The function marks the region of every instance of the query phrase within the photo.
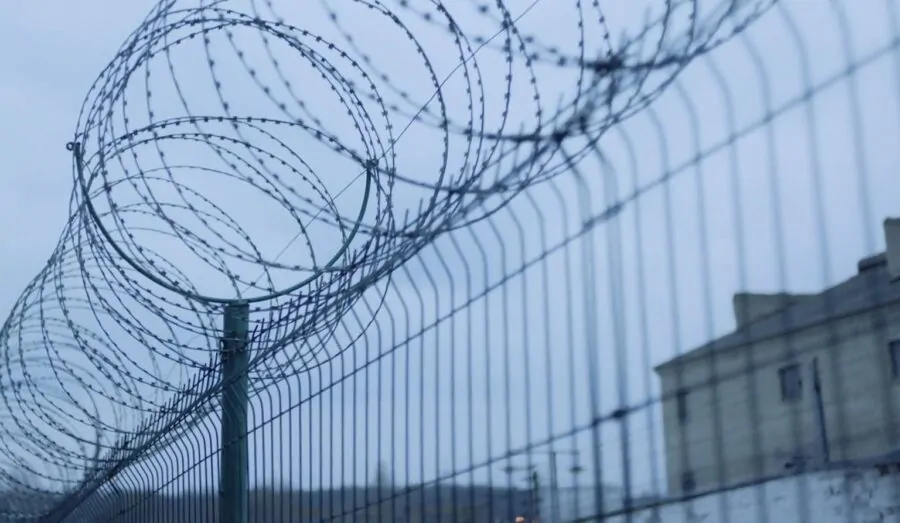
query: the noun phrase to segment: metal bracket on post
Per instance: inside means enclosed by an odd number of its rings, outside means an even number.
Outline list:
[[[249,485],[249,475],[247,429],[248,408],[249,324],[249,305],[245,303],[233,303],[227,305],[224,312],[224,331],[220,350],[222,383],[223,387],[221,399],[221,433],[219,523],[248,523]]]

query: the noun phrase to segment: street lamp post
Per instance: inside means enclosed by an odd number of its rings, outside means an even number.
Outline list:
[[[576,474],[582,470],[579,464],[579,451],[575,449],[561,451],[553,450],[545,452],[550,455],[551,475],[551,505],[552,523],[558,523],[559,517],[559,512],[560,508],[557,459],[557,455],[561,453],[568,454],[573,457],[573,464],[570,470],[571,474]]]
[[[582,471],[582,467],[578,464],[580,455],[578,449],[570,449],[568,450],[530,451],[527,454],[540,454],[549,456],[550,466],[550,503],[551,523],[559,523],[559,494],[558,471],[558,454],[567,454],[573,457],[573,464],[570,471],[573,475]],[[509,475],[517,470],[534,472],[536,468],[533,464],[523,467],[508,466],[503,468]]]
[[[517,466],[509,465],[503,468],[503,471],[510,475],[518,471],[523,472],[529,472],[525,479],[529,483],[530,503],[530,517],[533,520],[537,514],[537,507],[538,503],[537,498],[537,492],[535,492],[535,487],[537,483],[537,468],[535,465]]]

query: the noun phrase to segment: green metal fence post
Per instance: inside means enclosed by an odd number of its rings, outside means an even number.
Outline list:
[[[220,476],[219,523],[248,523],[249,478],[247,430],[248,406],[248,375],[249,353],[248,349],[249,329],[249,305],[245,303],[234,303],[226,306],[224,314],[224,333],[221,347],[222,399]]]

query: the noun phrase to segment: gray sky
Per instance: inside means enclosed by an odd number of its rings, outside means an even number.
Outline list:
[[[651,398],[658,385],[650,367],[732,329],[731,296],[737,290],[811,292],[852,275],[857,259],[881,249],[880,220],[896,213],[898,116],[898,63],[887,0],[866,0],[845,11],[838,3],[793,0],[776,7],[742,36],[694,62],[650,108],[608,131],[600,142],[606,165],[589,156],[579,164],[581,178],[570,172],[529,190],[491,220],[441,238],[362,299],[325,344],[335,359],[269,390],[253,401],[259,420],[314,396],[259,433],[253,443],[258,459],[275,454],[274,464],[259,466],[258,482],[304,486],[366,482],[379,458],[391,463],[398,482],[417,482],[484,463],[533,441],[581,451],[582,483],[593,480],[590,386],[598,387],[600,415]],[[0,80],[0,137],[8,174],[0,177],[0,230],[8,232],[0,286],[0,310],[8,309],[49,257],[66,220],[73,162],[63,146],[72,138],[82,101],[94,79],[150,7],[150,3],[85,1],[77,3],[14,2],[0,21],[0,64],[6,72]],[[381,71],[414,102],[424,102],[434,92],[422,62],[398,29],[356,5],[340,7],[340,22]],[[264,199],[220,179],[184,172],[185,181],[223,207],[272,259],[296,234],[296,223]],[[289,75],[296,96],[325,118],[324,127],[358,145],[354,130],[328,88],[282,44],[272,51]],[[629,416],[627,435],[635,489],[651,489],[654,473],[661,475],[661,426],[654,408]],[[253,84],[221,37],[213,43],[224,92],[234,114],[275,117],[277,109]],[[574,3],[541,0],[520,19],[519,31],[573,53],[578,51]],[[432,183],[440,166],[441,138],[429,127],[414,123],[395,146],[398,173]],[[222,114],[199,40],[177,51],[177,77],[194,114]],[[357,168],[297,134],[286,137],[335,194],[359,172]],[[427,53],[437,78],[443,80],[460,61],[448,33],[400,11]],[[487,129],[496,129],[502,116],[505,67],[496,50],[484,49],[478,56],[485,92]],[[221,277],[188,256],[170,237],[145,239],[208,293],[229,294]],[[482,298],[481,291],[581,230],[583,222],[619,200],[625,207],[617,219],[598,225]],[[308,7],[275,7],[287,21],[319,34],[352,52],[315,1]],[[133,361],[123,366],[182,382],[189,376],[158,357],[153,371],[150,353],[120,332],[109,335]],[[535,107],[523,65],[514,63],[509,131],[534,124]],[[638,6],[599,1],[615,43],[621,31],[639,28],[645,5],[659,12],[661,1],[645,0]],[[156,120],[185,115],[161,60],[150,79]],[[618,423],[602,423],[604,482],[622,483],[622,434]],[[562,94],[571,92],[578,76],[538,65],[537,82],[547,114]],[[258,80],[288,101],[256,35],[237,35],[248,60],[259,64]],[[497,28],[463,2],[450,9],[468,35],[491,35]],[[460,72],[443,84],[449,115],[465,115],[467,96]],[[146,124],[142,77],[128,90],[130,126]],[[394,194],[395,215],[416,210],[423,192],[399,185]],[[588,52],[604,45],[596,8],[585,6]],[[174,145],[168,156],[204,165],[216,160],[195,148]],[[333,232],[323,227],[311,232],[318,253],[337,249]],[[449,172],[462,169],[465,139],[450,137]],[[355,183],[339,199],[341,210],[358,208],[361,184]],[[303,245],[295,241],[281,256],[309,264]],[[195,434],[184,443],[200,456],[213,447]],[[865,59],[853,78],[819,87]],[[392,355],[353,375],[353,371],[395,346]],[[376,78],[388,104],[404,102]],[[146,310],[134,313],[150,328],[161,328]],[[196,470],[172,485],[197,487]],[[384,304],[363,336],[359,337],[383,293]],[[524,12],[531,2],[507,2],[512,13]],[[480,467],[471,479],[487,481],[489,469]],[[394,113],[395,134],[409,121]],[[142,166],[153,164],[153,152],[141,152]],[[775,111],[772,125],[759,126],[762,116]],[[101,403],[102,417],[112,420],[114,409]],[[795,23],[803,49],[793,39],[789,22]],[[809,86],[816,92],[811,99],[796,101]],[[723,144],[731,132],[739,133],[734,145]],[[338,69],[350,77],[354,69],[345,62]],[[838,14],[846,17],[847,33],[843,36]],[[493,464],[494,482],[506,478]],[[34,378],[47,371],[30,364]],[[406,103],[402,112],[416,112],[415,103]],[[71,361],[91,365],[72,351]],[[279,285],[297,277],[282,273]],[[546,456],[532,458],[544,468]]]

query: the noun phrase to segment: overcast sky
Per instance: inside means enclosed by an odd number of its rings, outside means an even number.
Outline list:
[[[730,299],[736,290],[814,292],[853,275],[857,259],[883,249],[880,222],[897,213],[900,66],[895,19],[888,0],[855,1],[852,10],[837,2],[792,0],[775,7],[741,36],[691,63],[651,106],[607,131],[597,145],[604,159],[590,153],[572,170],[528,190],[488,221],[441,237],[357,302],[329,339],[294,345],[270,362],[310,367],[254,399],[256,421],[296,406],[253,440],[256,482],[302,487],[366,482],[379,459],[388,462],[401,484],[475,469],[456,481],[505,481],[501,463],[485,464],[532,442],[579,450],[583,484],[597,477],[589,422],[619,407],[639,405],[656,395],[657,381],[650,367],[734,328]],[[0,139],[6,175],[0,176],[0,226],[7,247],[0,265],[0,309],[8,310],[51,255],[68,216],[73,157],[64,148],[75,132],[81,105],[92,83],[151,7],[150,2],[11,2],[0,21]],[[450,122],[466,126],[468,97],[454,42],[447,30],[389,2],[427,53],[427,65],[397,26],[357,4],[333,2],[342,28],[354,36],[352,47],[317,1],[301,8],[275,1],[275,11],[287,22],[332,40],[368,72],[389,106],[395,136],[396,170],[410,179],[435,183],[444,145],[433,125],[408,122],[423,104],[439,115],[428,65],[443,88]],[[274,99],[299,112],[304,106],[351,148],[362,149],[356,130],[320,77],[284,44],[274,43],[271,50],[294,89],[286,90],[257,35],[237,30],[234,42],[258,68],[257,82],[271,88],[271,100],[253,82],[220,32],[212,40],[218,78],[211,76],[201,38],[172,50],[178,84],[194,115],[224,114],[215,87],[216,79],[233,115],[284,117]],[[184,169],[177,178],[215,202],[249,233],[266,256],[309,266],[309,256],[294,219],[264,198],[217,176]],[[633,489],[646,490],[661,486],[661,426],[654,408],[630,416],[627,427],[608,421],[601,424],[603,482],[622,484],[624,455],[631,462]],[[606,44],[596,7],[585,7],[584,38],[577,33],[575,1],[507,2],[522,34],[576,56],[581,39],[589,55]],[[337,201],[342,213],[351,214],[363,196],[357,167],[298,133],[284,138],[334,195],[348,186]],[[147,124],[146,86],[151,86],[155,121],[186,115],[164,60],[156,58],[151,81],[138,74],[127,91],[131,129]],[[484,92],[486,130],[497,130],[503,120],[506,74],[500,39],[477,53]],[[194,371],[165,361],[120,332],[104,335],[133,361],[121,363],[132,375],[184,383]],[[207,294],[233,296],[225,281],[171,238],[145,239]],[[527,68],[514,61],[507,132],[534,127],[536,106]],[[539,64],[533,69],[546,117],[562,97],[570,99],[579,79],[575,70]],[[662,0],[645,0],[638,5],[599,1],[613,43],[640,28],[645,6],[658,16]],[[191,459],[163,459],[167,467],[146,480],[156,485],[175,479],[184,463],[210,451],[217,437],[213,421],[183,443]],[[448,9],[468,36],[496,34],[496,8],[483,16],[467,1]],[[427,192],[398,183],[393,199],[395,216],[415,213]],[[451,134],[446,162],[450,173],[466,170],[466,139]],[[208,152],[174,144],[167,157],[207,167],[217,160]],[[322,226],[309,234],[318,254],[340,247],[333,230]],[[62,390],[38,356],[27,369],[50,390]],[[172,485],[197,488],[212,469],[204,465]],[[116,422],[110,403],[99,401],[100,417],[133,429],[138,414]],[[161,165],[149,147],[140,153],[143,170]],[[163,328],[146,309],[134,313],[149,328]],[[385,120],[364,100],[386,145]],[[677,18],[668,37],[674,44],[687,33]],[[597,221],[607,207],[624,205],[615,219]],[[362,82],[350,59],[336,69]],[[42,350],[39,332],[28,332],[29,350]],[[84,356],[70,350],[71,364],[92,365]],[[95,394],[81,389],[71,394],[81,403]],[[186,356],[205,363],[210,354],[197,350]],[[280,274],[276,286],[296,281],[297,275]],[[296,181],[299,207],[303,202],[305,182]],[[440,14],[422,0],[415,10]],[[325,352],[310,357],[308,345],[323,346]],[[234,0],[227,5],[247,10],[251,3]],[[546,471],[546,455],[531,458]],[[746,1],[738,18],[759,2]],[[17,351],[18,341],[6,341],[5,350]],[[259,1],[261,16],[276,17]],[[848,82],[849,64],[860,65]],[[709,5],[701,20],[718,12]],[[308,33],[300,41],[316,46]],[[585,141],[572,139],[573,152]],[[199,350],[213,345],[197,339]]]

